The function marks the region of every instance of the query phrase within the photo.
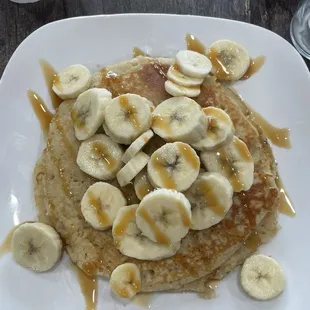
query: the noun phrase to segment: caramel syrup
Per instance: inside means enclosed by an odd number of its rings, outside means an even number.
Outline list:
[[[88,193],[89,204],[96,210],[96,211],[98,219],[100,224],[104,226],[109,225],[109,224],[111,221],[109,215],[103,210],[102,209],[102,204],[99,198],[94,195],[90,190]]]
[[[136,129],[140,128],[140,123],[137,117],[138,114],[135,106],[131,106],[129,102],[128,103],[128,98],[125,96],[121,96],[120,99],[120,104],[125,112],[126,117],[127,117]]]
[[[244,80],[248,79],[254,75],[255,73],[259,71],[264,64],[266,59],[265,56],[258,56],[257,58],[253,59],[251,59],[250,65],[248,69],[244,75],[241,79],[242,80]]]
[[[282,181],[280,177],[277,177],[276,179],[276,183],[279,189],[280,193],[280,205],[278,210],[279,212],[288,216],[293,217],[296,215],[296,211],[295,210],[292,202],[287,193],[285,189]]]
[[[106,169],[113,169],[114,166],[115,168],[116,163],[116,159],[111,155],[107,147],[101,142],[94,142],[92,147],[93,149],[94,154],[100,159],[102,164],[104,165]]]
[[[51,121],[54,115],[49,111],[45,104],[43,100],[38,94],[31,90],[27,91],[28,98],[36,115],[38,120],[39,120],[41,128],[45,136],[47,135]]]
[[[97,309],[98,289],[98,282],[96,277],[94,276],[89,276],[84,273],[79,267],[72,263],[72,267],[75,272],[77,276],[81,291],[84,297],[85,305],[85,310],[95,310]]]
[[[46,85],[48,89],[49,95],[54,109],[58,108],[60,104],[61,104],[63,100],[55,94],[53,90],[52,89],[53,84],[60,86],[59,85],[59,77],[56,71],[52,66],[52,65],[45,60],[41,59],[40,58],[40,62],[41,70],[42,70]]]
[[[176,184],[174,180],[170,174],[166,166],[165,167],[166,163],[163,158],[160,158],[159,156],[155,156],[152,158],[152,162],[154,166],[154,167],[158,172],[164,187],[170,189],[176,189]]]
[[[206,52],[206,48],[204,44],[193,35],[188,33],[187,33],[185,38],[188,51],[189,50],[191,50],[197,52],[201,54],[205,54]]]

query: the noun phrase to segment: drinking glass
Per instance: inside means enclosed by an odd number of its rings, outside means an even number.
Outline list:
[[[292,41],[295,47],[299,52],[301,54],[308,59],[310,59],[310,0],[303,0],[299,5],[297,11],[293,17],[291,22],[290,31]]]

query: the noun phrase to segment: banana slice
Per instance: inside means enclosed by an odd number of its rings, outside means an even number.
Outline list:
[[[215,74],[219,80],[231,80],[233,81],[238,80],[243,77],[249,67],[250,63],[250,58],[247,51],[244,47],[237,43],[229,40],[220,40],[213,43],[210,47],[209,56],[214,67],[213,69]]]
[[[142,152],[140,152],[134,156],[117,174],[116,176],[119,183],[121,187],[122,187],[130,183],[135,177],[147,164],[149,159],[148,155]]]
[[[204,79],[202,78],[194,78],[183,74],[180,69],[177,65],[173,65],[168,69],[167,76],[168,80],[169,80],[181,86],[187,87],[200,86],[203,82]]]
[[[111,101],[112,95],[109,91],[103,88],[94,88],[86,91],[79,96],[74,104],[71,112],[71,116],[73,123],[76,136],[78,140],[84,140],[90,137],[95,134],[95,133],[102,124],[104,120],[104,110]]]
[[[141,230],[137,227],[136,222],[136,211],[139,206],[137,203],[136,205],[126,206],[121,208],[118,213],[114,222],[112,232],[115,244],[121,253],[127,256],[142,260],[158,260],[169,257],[174,256],[180,247],[180,242],[177,242],[170,245],[166,245],[157,243],[152,241],[146,237],[141,234]]]
[[[41,223],[24,223],[15,230],[12,237],[11,246],[13,256],[17,263],[36,272],[43,272],[52,268],[58,261],[62,253],[62,242],[57,232],[51,226]]]
[[[62,99],[75,99],[90,87],[91,79],[91,74],[89,70],[85,66],[81,65],[71,65],[63,70],[57,75],[55,77],[52,88],[55,93]]]
[[[111,275],[110,282],[110,286],[114,294],[122,298],[130,298],[137,294],[141,289],[141,280],[140,271],[136,264],[130,263],[127,263],[120,265],[115,269],[114,269]]]
[[[151,103],[145,98],[135,94],[125,94],[113,99],[111,103],[105,110],[105,122],[104,127],[105,131],[115,142],[123,144],[130,144],[139,136],[150,128],[152,122]]]
[[[243,265],[240,275],[241,285],[245,292],[250,296],[256,299],[264,301],[272,299],[280,295],[283,291],[285,287],[286,282],[284,273],[281,267],[276,260],[270,257],[263,255],[255,255],[248,258]]]
[[[141,135],[128,147],[123,156],[122,159],[123,162],[126,163],[134,156],[140,151],[141,151],[143,147],[147,144],[154,135],[153,131],[152,130],[148,130]]]
[[[147,173],[147,169],[144,169],[136,176],[134,182],[134,186],[135,192],[138,198],[141,200],[148,194],[154,190],[154,188],[148,179]]]
[[[214,150],[222,146],[227,143],[231,142],[234,133],[234,129],[233,124],[228,114],[224,111],[218,108],[212,107],[208,107],[203,109],[206,116],[206,122],[207,128],[206,137],[201,140],[197,142],[192,144],[194,148],[200,151],[207,151]]]
[[[183,194],[173,190],[163,189],[157,189],[144,197],[139,206],[136,212],[136,223],[138,227],[142,232],[142,234],[151,240],[158,243],[168,245],[178,242],[188,233],[191,223],[191,206],[189,201]]]
[[[205,78],[210,72],[212,68],[212,64],[210,60],[204,55],[190,50],[182,50],[177,53],[176,58],[176,62],[182,73],[190,77],[197,78]]]
[[[200,161],[194,149],[187,144],[180,142],[173,143],[168,143],[153,153],[147,167],[148,177],[152,185],[156,188],[158,187],[163,188],[174,189],[178,191],[183,191],[189,188],[196,179],[199,173],[200,165]]]
[[[219,173],[215,172],[208,173],[208,172],[199,175],[197,179],[189,189],[184,194],[191,204],[192,218],[191,229],[198,230],[206,229],[220,222],[232,206],[233,188],[227,179]]]
[[[153,121],[152,128],[155,133],[167,141],[180,141],[188,143],[194,143],[204,138],[206,134],[205,127],[205,116],[200,106],[192,99],[185,97],[176,97],[165,100],[156,107],[153,113]]]
[[[232,186],[235,192],[246,191],[250,189],[254,181],[254,162],[252,157],[245,143],[235,136],[234,135],[232,143],[216,151],[212,152],[202,152],[200,156],[201,160],[207,171],[214,172],[219,172],[228,179]]]
[[[166,92],[175,97],[183,96],[190,97],[198,97],[200,93],[200,87],[198,86],[189,87],[181,86],[169,80],[168,79],[165,83],[165,88]]]
[[[112,226],[117,213],[121,206],[125,206],[127,203],[126,199],[120,190],[114,186],[107,183],[101,182],[97,182],[89,187],[85,193],[81,201],[81,211],[85,219],[94,229],[101,230],[106,230]]]
[[[77,157],[77,163],[81,170],[91,176],[95,178],[103,181],[113,179],[122,166],[122,162],[121,159],[123,155],[123,151],[121,147],[107,136],[103,134],[97,134],[82,142],[79,149]]]

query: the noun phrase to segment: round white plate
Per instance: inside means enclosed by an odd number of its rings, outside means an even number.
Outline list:
[[[5,69],[0,86],[0,240],[5,238],[8,231],[15,225],[23,221],[35,219],[36,215],[32,189],[32,171],[43,145],[40,127],[27,99],[26,90],[30,88],[39,93],[45,101],[50,103],[48,94],[39,64],[40,57],[47,60],[58,70],[70,64],[81,63],[95,71],[97,65],[106,65],[131,58],[133,46],[137,46],[154,56],[174,56],[177,50],[185,48],[185,34],[189,32],[195,35],[207,45],[218,39],[229,39],[237,41],[246,47],[252,57],[266,55],[266,63],[258,73],[248,80],[238,84],[237,87],[244,99],[273,124],[282,127],[291,127],[292,150],[274,149],[281,175],[297,211],[297,216],[293,219],[280,215],[281,229],[277,237],[269,244],[261,248],[262,253],[273,256],[283,265],[287,278],[287,287],[283,295],[273,301],[262,303],[248,298],[239,288],[237,271],[232,273],[219,284],[217,299],[209,300],[200,299],[195,293],[171,294],[154,294],[151,309],[219,309],[242,310],[267,309],[280,310],[308,308],[310,265],[310,251],[307,228],[310,217],[309,197],[309,185],[310,167],[309,163],[310,145],[310,75],[303,60],[291,45],[279,36],[267,30],[249,24],[227,20],[192,16],[129,14],[131,15],[95,16],[63,20],[46,25],[33,33],[18,47]],[[34,310],[85,309],[84,302],[76,278],[66,258],[51,272],[43,274],[35,274],[22,268],[13,261],[10,253],[0,259],[0,291],[1,309],[10,310]],[[140,309],[136,305],[119,301],[113,298],[110,292],[107,281],[102,279],[99,284],[98,309]]]

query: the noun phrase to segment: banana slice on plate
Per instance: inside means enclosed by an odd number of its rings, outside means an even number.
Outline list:
[[[189,189],[184,194],[191,204],[192,218],[191,229],[198,230],[206,229],[220,222],[225,216],[231,207],[232,206],[233,188],[227,179],[219,173],[215,172],[207,172],[199,175],[197,179]]]
[[[140,152],[134,156],[117,174],[116,176],[119,183],[121,187],[122,187],[130,183],[136,176],[147,164],[149,159],[148,155],[142,152]]]
[[[205,116],[200,106],[192,99],[185,97],[176,97],[165,100],[156,107],[153,113],[153,121],[152,128],[155,133],[166,141],[180,141],[188,143],[194,143],[204,138],[206,134],[205,125]]]
[[[186,75],[190,77],[197,78],[204,78],[210,73],[212,68],[212,64],[210,60],[204,55],[190,50],[182,50],[177,53],[176,58],[176,63],[180,69],[181,72]]]
[[[123,162],[126,163],[134,156],[140,151],[141,151],[143,147],[147,144],[154,135],[153,131],[152,130],[148,130],[141,135],[128,147],[123,156],[122,159]]]
[[[143,169],[135,178],[134,182],[134,186],[135,192],[138,198],[141,200],[148,194],[154,190],[154,188],[150,182],[147,175],[147,169]]]
[[[142,260],[158,260],[169,257],[174,256],[180,247],[180,242],[177,242],[170,245],[160,244],[152,241],[146,237],[141,234],[141,230],[137,227],[136,222],[136,211],[139,206],[137,203],[136,205],[126,206],[121,208],[118,213],[114,222],[112,232],[115,244],[121,253],[127,256]]]
[[[154,188],[164,188],[173,189],[179,191],[183,191],[189,188],[196,179],[199,173],[200,165],[200,160],[194,149],[188,144],[180,142],[175,142],[173,143],[168,143],[153,153],[147,167],[148,174],[148,178]]]
[[[107,136],[103,134],[97,134],[82,142],[79,149],[77,156],[77,163],[81,170],[91,176],[95,178],[103,181],[113,179],[118,171],[119,171],[123,164],[121,159],[123,155],[123,151],[121,147]]]
[[[59,235],[53,227],[42,223],[24,223],[15,230],[12,237],[11,248],[13,256],[17,263],[36,272],[43,272],[52,268],[58,261],[62,253],[62,242]]]
[[[145,196],[141,202],[136,212],[136,223],[138,227],[142,232],[142,234],[151,240],[158,243],[168,245],[178,242],[188,233],[191,223],[191,206],[189,201],[183,194],[173,190],[163,189],[158,189]]]
[[[145,98],[135,94],[125,94],[113,99],[111,103],[105,110],[105,117],[104,130],[115,142],[127,145],[131,143],[144,132],[148,130],[151,126],[152,120],[151,108],[150,107],[151,103]]]
[[[228,145],[221,148],[216,151],[210,152],[202,152],[200,156],[201,160],[207,171],[212,172],[219,172],[228,179],[232,186],[235,192],[246,191],[250,189],[253,184],[254,180],[254,162],[252,157],[245,143],[234,135],[232,142]]]
[[[130,298],[137,294],[141,289],[141,280],[140,271],[136,264],[130,263],[127,263],[120,265],[115,269],[114,269],[111,275],[110,282],[110,286],[114,294],[121,298]]]
[[[78,140],[84,140],[90,137],[95,134],[98,129],[102,124],[104,120],[104,111],[107,105],[111,102],[112,94],[107,90],[103,88],[94,88],[86,91],[79,96],[74,104],[72,109],[71,114],[72,121],[74,126],[75,134]]]
[[[165,88],[166,92],[175,97],[184,96],[192,98],[193,97],[198,97],[200,93],[200,86],[193,86],[191,87],[181,86],[169,80],[168,79],[165,83]]]
[[[231,142],[234,132],[234,127],[232,122],[228,114],[224,111],[218,108],[212,107],[203,108],[204,114],[205,112],[206,118],[206,137],[199,141],[195,143],[191,144],[194,148],[200,151],[208,151],[213,150],[222,146],[227,143]]]
[[[262,300],[263,301],[272,299],[280,295],[283,291],[285,287],[286,283],[284,272],[278,262],[272,258],[264,255],[254,255],[245,260],[240,275],[241,286],[248,295],[258,300]]]
[[[85,193],[81,201],[81,211],[85,219],[94,229],[101,230],[105,230],[109,228],[113,225],[114,220],[119,209],[127,204],[126,199],[121,191],[116,187],[104,182],[97,182],[89,187]]]
[[[79,65],[72,65],[66,68],[55,76],[52,88],[55,93],[62,99],[75,99],[90,87],[91,79],[91,73],[85,66],[77,64]]]
[[[229,40],[220,40],[213,43],[210,48],[209,56],[214,66],[213,70],[218,79],[223,80],[230,80],[234,81],[238,80],[244,76],[250,65],[250,58],[247,51],[244,47],[237,43]]]
[[[176,65],[172,65],[168,70],[167,75],[168,80],[169,80],[181,86],[187,87],[200,86],[203,82],[204,79],[202,78],[194,78],[186,75],[181,72],[180,68]]]

